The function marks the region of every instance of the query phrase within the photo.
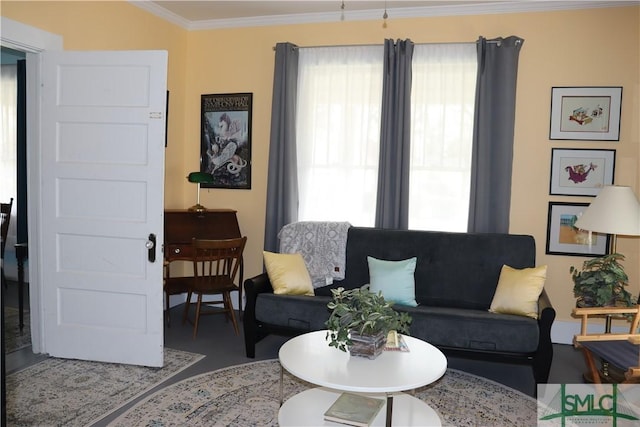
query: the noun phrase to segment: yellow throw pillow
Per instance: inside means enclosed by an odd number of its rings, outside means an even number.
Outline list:
[[[274,294],[301,295],[315,296],[311,278],[301,254],[297,253],[293,254],[281,254],[263,251],[264,261],[268,276],[274,290]]]
[[[503,265],[498,283],[489,311],[496,313],[510,314],[526,316],[538,319],[538,299],[543,290],[546,278],[547,265],[533,268],[515,269],[509,266]]]

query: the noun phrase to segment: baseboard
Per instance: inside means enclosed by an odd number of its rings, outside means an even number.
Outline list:
[[[573,344],[573,338],[575,335],[580,333],[580,321],[559,321],[555,320],[551,329],[551,339],[553,343],[562,344]],[[596,325],[591,326],[590,324],[589,332],[597,333],[600,332],[604,332],[604,325]],[[622,333],[628,332],[629,327],[613,326],[611,332]]]
[[[578,334],[580,330],[580,325],[578,322],[564,321],[559,321],[555,320],[553,324],[551,330],[551,339],[553,343],[562,344],[572,344],[574,335]]]
[[[186,294],[184,293],[182,294],[170,295],[170,302],[169,306],[172,307],[182,304],[186,302]],[[220,296],[204,296],[203,302],[211,301],[213,302],[222,300]],[[235,292],[232,296],[232,303],[235,310],[239,310],[238,303],[237,295]],[[196,301],[195,296],[192,296],[192,302]]]
[[[186,294],[177,294],[175,295],[171,295],[169,299],[169,304],[170,308],[174,307],[183,303],[186,301]]]

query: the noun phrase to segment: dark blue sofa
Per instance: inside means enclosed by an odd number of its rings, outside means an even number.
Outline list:
[[[506,264],[514,268],[534,267],[536,251],[534,237],[524,235],[463,233],[391,230],[359,227],[351,227],[347,238],[345,279],[326,287],[316,289],[316,296],[300,296],[274,295],[266,272],[244,282],[246,299],[243,324],[247,357],[255,357],[255,344],[269,333],[293,335],[323,329],[330,312],[326,306],[331,294],[330,289],[340,286],[349,289],[369,283],[367,256],[388,260],[401,260],[417,256],[417,264],[415,274],[417,307],[395,306],[396,310],[408,312],[413,316],[409,334],[436,346],[449,356],[531,365],[536,383],[547,383],[553,354],[550,332],[556,314],[545,292],[539,298],[539,319],[513,315],[492,313],[488,311],[498,282],[502,266]]]

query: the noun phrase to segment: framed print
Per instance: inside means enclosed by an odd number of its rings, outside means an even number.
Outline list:
[[[210,94],[201,96],[201,172],[210,173],[213,177],[213,183],[200,184],[206,188],[251,189],[251,130],[252,108],[252,93],[236,93],[234,94]]]
[[[550,195],[596,196],[602,187],[613,184],[615,163],[615,150],[597,149],[566,149],[552,148],[550,188]]]
[[[578,256],[600,256],[605,254],[609,245],[609,234],[591,233],[591,242],[589,242],[589,232],[584,230],[578,229],[574,225],[579,217],[589,204],[583,203],[549,202],[547,238],[546,247],[546,254]]]
[[[619,141],[622,87],[553,87],[551,101],[550,139],[571,140]]]

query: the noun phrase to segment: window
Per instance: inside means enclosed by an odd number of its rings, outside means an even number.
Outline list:
[[[373,226],[375,221],[382,93],[384,46],[351,46],[350,47],[300,48],[299,61],[297,113],[297,155],[300,202],[298,216],[299,221],[321,220],[349,222],[359,226]],[[412,110],[409,227],[415,229],[466,231],[467,225],[476,77],[476,43],[415,45],[412,72]]]
[[[297,124],[297,154],[300,201],[298,218],[302,221],[309,220],[348,221],[354,225],[369,226],[374,224],[375,214],[382,91],[383,46],[365,46],[359,47],[300,48],[299,61]]]
[[[411,155],[409,213],[409,229],[416,229],[446,231],[467,231],[470,185],[470,176],[477,62],[475,43],[458,44],[424,44],[415,46],[412,64],[412,80]]]
[[[14,200],[9,232],[7,246],[12,248],[16,238],[16,210],[17,176],[17,147],[16,143],[17,133],[17,66],[4,64],[0,66],[0,111],[1,123],[0,127],[2,134],[0,138],[0,201],[7,204],[12,197]]]

